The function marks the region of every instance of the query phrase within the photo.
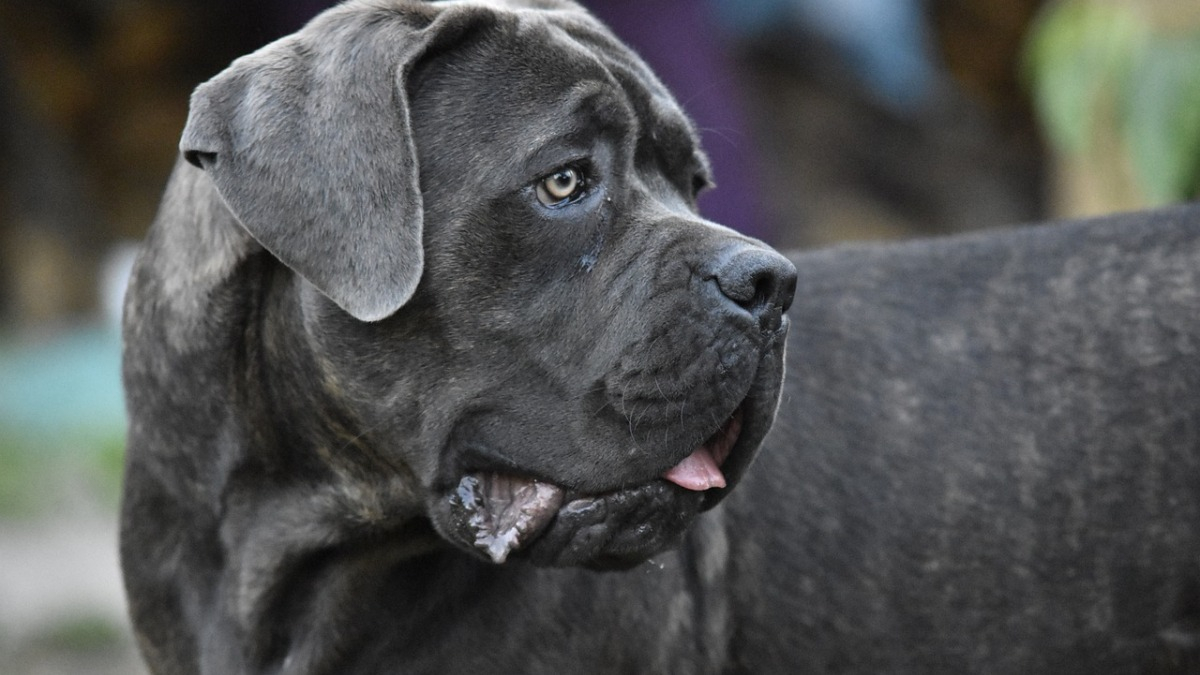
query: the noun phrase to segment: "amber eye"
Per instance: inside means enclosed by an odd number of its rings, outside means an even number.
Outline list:
[[[584,178],[580,171],[574,168],[562,168],[540,180],[535,187],[538,200],[544,205],[549,207],[560,206],[577,198],[581,195],[584,187]]]

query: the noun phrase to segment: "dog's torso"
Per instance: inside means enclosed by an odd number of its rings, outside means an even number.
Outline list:
[[[1191,207],[926,242],[845,248],[791,256],[800,273],[788,348],[788,371],[779,417],[748,480],[722,507],[731,522],[754,522],[748,544],[733,547],[734,613],[752,627],[788,624],[786,636],[754,628],[734,644],[751,672],[781,672],[789,662],[800,672],[1090,673],[1195,672],[1200,665],[1200,504],[1194,488],[1200,480],[1200,364],[1196,350],[1200,345],[1200,209]]]

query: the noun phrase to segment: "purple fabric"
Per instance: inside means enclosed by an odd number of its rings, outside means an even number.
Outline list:
[[[584,0],[586,5],[639,53],[672,91],[701,131],[703,144],[710,157],[718,188],[701,197],[701,207],[704,217],[770,242],[771,234],[761,212],[757,185],[753,143],[739,106],[740,94],[733,66],[723,48],[720,36],[703,3],[693,0]]]

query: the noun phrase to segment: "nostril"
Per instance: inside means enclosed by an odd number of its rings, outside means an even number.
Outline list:
[[[755,272],[749,283],[753,290],[748,300],[743,300],[739,298],[730,298],[746,309],[752,311],[756,308],[770,303],[774,292],[775,281],[768,269],[762,269]]]

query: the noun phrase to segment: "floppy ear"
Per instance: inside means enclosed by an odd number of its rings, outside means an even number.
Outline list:
[[[375,321],[391,315],[412,297],[422,273],[422,201],[405,84],[413,63],[435,43],[463,32],[465,24],[425,4],[404,11],[371,9],[352,3],[321,15],[301,31],[240,59],[195,91],[180,147],[186,159],[207,172],[225,202],[248,232],[265,248],[358,320]]]

